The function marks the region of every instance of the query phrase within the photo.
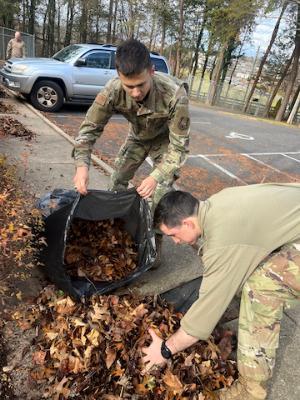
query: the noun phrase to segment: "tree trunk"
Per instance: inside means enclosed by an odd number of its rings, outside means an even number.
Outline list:
[[[266,118],[269,116],[270,110],[275,97],[281,85],[287,74],[290,67],[295,54],[295,48],[294,50],[291,57],[290,58],[287,62],[281,74],[279,79],[272,92],[270,98],[269,98],[264,111],[264,115],[262,115]]]
[[[128,39],[133,39],[134,37],[135,27],[135,23],[136,17],[134,11],[133,5],[133,1],[131,0],[129,0],[128,4],[129,6],[129,10],[128,33]]]
[[[286,2],[285,2],[282,7],[281,12],[278,18],[275,26],[272,33],[271,39],[263,57],[262,58],[256,75],[252,86],[244,105],[243,110],[245,112],[247,111],[252,97],[255,90],[260,77],[264,66],[268,56],[270,52],[277,35],[280,23],[283,15],[286,9],[288,3]]]
[[[178,78],[179,77],[181,64],[181,60],[182,46],[183,41],[184,21],[184,0],[179,0],[179,13],[180,17],[179,24],[179,31],[177,44],[176,55],[176,65],[175,74]]]
[[[48,23],[47,37],[48,43],[48,50],[47,55],[49,56],[53,55],[54,51],[54,47],[55,39],[54,35],[55,29],[55,19],[56,7],[55,0],[49,0],[49,4]]]
[[[233,68],[231,73],[230,76],[226,93],[225,97],[227,98],[229,93],[230,87],[232,82],[233,76],[236,70],[239,60],[241,56],[243,47],[244,45],[247,32],[246,33],[242,42],[240,46],[239,52],[237,56],[236,61]]]
[[[166,29],[166,22],[165,18],[162,19],[161,36],[161,40],[160,53],[163,54],[165,45]]]
[[[88,11],[88,5],[87,1],[83,0],[81,0],[81,8],[80,27],[80,42],[82,43],[86,43],[87,41],[87,29]]]
[[[222,45],[222,46],[217,59],[216,65],[213,72],[207,97],[206,102],[207,105],[214,105],[216,98],[217,91],[220,78],[222,70],[222,64],[223,66],[225,52],[227,48],[227,43],[226,43]]]
[[[48,41],[46,41],[46,22],[48,17],[49,7],[49,2],[48,4],[45,13],[43,21],[43,25],[42,40],[42,52],[43,56],[46,56],[48,49]]]
[[[56,43],[57,43],[56,47],[56,51],[60,50],[61,46],[61,34],[60,30],[61,16],[61,9],[60,4],[58,4],[57,19],[57,39]]]
[[[196,46],[192,62],[191,69],[192,76],[194,77],[198,68],[198,65],[199,51],[202,40],[204,29],[206,24],[207,16],[207,1],[206,3],[205,1],[203,18],[201,26],[197,39]]]
[[[29,9],[28,24],[28,31],[30,34],[34,34],[35,32],[34,28],[35,24],[35,20],[36,6],[36,0],[31,0]]]
[[[281,105],[277,113],[275,120],[277,121],[281,121],[284,117],[285,111],[287,107],[293,88],[297,77],[299,64],[300,48],[300,3],[298,3],[298,9],[296,29],[295,40],[295,52],[291,68],[290,79]]]
[[[294,109],[293,108],[297,100],[300,90],[300,86],[299,84],[294,94],[293,98],[291,102],[290,109]]]
[[[65,47],[69,45],[71,41],[71,36],[73,27],[74,19],[74,9],[75,5],[74,4],[74,0],[68,0],[67,17],[66,31],[65,35],[64,44]]]
[[[291,112],[288,118],[287,122],[288,124],[292,124],[295,117],[299,108],[300,102],[300,85],[299,85],[295,94],[294,100],[296,100],[292,103]]]
[[[22,31],[25,31],[26,29],[26,18],[27,10],[26,5],[27,7],[27,2],[24,0],[22,0],[22,11],[23,9],[22,14]]]
[[[115,0],[115,4],[113,20],[113,28],[112,39],[112,43],[115,43],[116,41],[116,37],[117,21],[118,4],[118,0]]]
[[[152,48],[154,40],[154,36],[156,33],[156,13],[153,13],[155,14],[151,14],[153,15],[151,27],[150,31],[149,42],[149,50],[152,51]]]
[[[109,13],[108,17],[107,30],[106,41],[107,43],[111,43],[112,35],[112,28],[113,12],[114,0],[110,0],[109,3]]]

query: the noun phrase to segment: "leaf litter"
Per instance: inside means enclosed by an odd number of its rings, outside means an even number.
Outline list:
[[[215,331],[208,341],[200,341],[190,348],[175,355],[173,361],[161,368],[153,369],[148,373],[143,373],[144,366],[141,361],[142,347],[148,346],[151,341],[148,330],[151,326],[161,338],[166,339],[179,328],[182,314],[175,312],[170,305],[159,298],[147,296],[143,298],[133,295],[116,296],[112,294],[104,296],[95,295],[81,303],[75,303],[71,298],[56,290],[54,286],[48,286],[43,289],[35,304],[22,313],[18,312],[14,316],[21,330],[36,329],[37,333],[33,343],[32,361],[34,365],[30,372],[31,381],[40,393],[41,398],[57,400],[72,399],[94,400],[99,399],[114,400],[119,399],[206,400],[213,399],[213,391],[231,385],[237,374],[236,363],[228,359],[232,351],[232,333],[228,331]]]
[[[173,311],[172,307],[156,297],[140,297],[132,295],[118,296],[114,295],[102,296],[94,296],[81,303],[77,303],[53,286],[46,286],[35,301],[25,296],[23,289],[16,291],[12,284],[24,279],[20,275],[27,265],[34,265],[33,234],[25,218],[28,202],[16,188],[15,173],[5,167],[5,159],[0,164],[2,169],[1,194],[2,214],[1,247],[3,260],[2,281],[6,286],[2,302],[4,314],[0,324],[5,345],[2,352],[5,356],[0,362],[0,387],[3,398],[36,400],[47,399],[59,400],[70,399],[92,400],[96,399],[113,400],[121,399],[206,400],[212,399],[214,390],[230,385],[236,377],[237,371],[235,362],[231,360],[233,336],[231,331],[215,331],[208,341],[200,341],[192,347],[175,355],[174,360],[165,367],[152,370],[147,374],[142,373],[144,367],[141,361],[141,348],[150,344],[151,340],[147,330],[151,327],[160,336],[165,339],[178,329],[182,315]],[[9,301],[16,297],[18,304],[9,318]],[[29,214],[36,218],[35,214]]]
[[[118,218],[109,220],[91,221],[75,218],[71,224],[68,234],[65,252],[65,262],[67,271],[70,275],[80,277],[86,277],[93,281],[117,281],[130,275],[137,267],[138,254],[135,243],[130,235],[124,228],[124,222]]]
[[[24,125],[14,118],[10,117],[4,117],[0,118],[0,136],[5,136],[9,135],[17,137],[22,139],[29,140],[27,141],[32,140],[35,136],[35,134],[30,130],[24,127]]]

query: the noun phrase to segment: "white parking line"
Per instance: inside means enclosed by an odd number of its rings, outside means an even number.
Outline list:
[[[210,125],[213,124],[209,121],[195,120],[191,120],[191,125],[196,124]]]
[[[269,164],[264,163],[263,161],[259,160],[254,157],[250,156],[251,155],[244,153],[240,153],[243,155],[256,162],[265,166],[270,169],[275,171],[276,172],[287,176],[292,179],[294,179],[294,177],[287,173],[269,165]],[[279,152],[278,154],[280,154]]]
[[[202,156],[211,157],[226,157],[231,156],[231,157],[243,155],[258,156],[278,155],[300,155],[300,151],[296,151],[292,152],[283,152],[285,153],[279,152],[270,152],[250,153],[222,153],[200,154],[190,155],[187,157],[191,158],[204,157]]]
[[[297,159],[286,154],[282,153],[281,154],[281,155],[294,161],[300,163],[300,160]]]
[[[248,184],[247,183],[223,167],[209,159],[211,157],[217,157],[238,156],[242,155],[276,172],[287,176],[292,179],[295,178],[289,174],[274,167],[254,157],[254,155],[258,156],[267,155],[278,155],[283,156],[300,163],[300,160],[288,155],[291,154],[297,155],[300,154],[300,150],[295,152],[275,153],[276,152],[262,153],[248,153],[226,154],[204,154],[188,155],[187,159],[188,158],[192,159],[193,158],[201,158],[230,177],[244,184]]]
[[[201,159],[202,158],[210,164],[221,171],[225,174],[234,179],[244,184],[247,184],[243,180],[236,176],[226,169],[222,167],[216,163],[212,162],[209,158],[203,155],[202,156],[200,155]]]

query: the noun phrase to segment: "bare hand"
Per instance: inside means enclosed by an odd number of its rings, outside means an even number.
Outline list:
[[[85,195],[87,194],[87,189],[89,178],[89,171],[87,166],[81,166],[76,168],[76,173],[73,179],[74,185],[74,187],[80,194]]]
[[[144,373],[149,371],[154,365],[158,366],[162,366],[166,363],[166,359],[161,355],[161,349],[162,339],[158,336],[156,334],[153,329],[149,329],[149,332],[151,336],[152,340],[152,342],[149,347],[142,348],[142,352],[146,355],[142,358],[143,363],[145,364],[145,368],[143,372]]]
[[[157,182],[153,177],[149,176],[148,177],[144,179],[138,188],[136,189],[139,195],[145,199],[151,197],[154,192],[157,185]]]

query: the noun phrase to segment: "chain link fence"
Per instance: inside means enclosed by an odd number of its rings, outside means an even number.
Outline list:
[[[230,86],[226,82],[218,86],[216,98],[214,105],[237,112],[242,112],[243,110],[246,99],[249,92],[249,87],[237,87],[234,85]],[[265,117],[265,111],[266,105],[269,99],[270,93],[265,92],[260,90],[256,90],[252,98],[247,111],[248,114],[258,117]],[[209,82],[208,81],[195,85],[195,82],[190,89],[190,97],[195,100],[205,103],[208,94]],[[269,117],[274,118],[278,109],[278,105],[273,105],[269,111]],[[300,108],[294,118],[294,124],[300,124]],[[292,110],[287,110],[287,113]]]
[[[5,60],[6,56],[6,51],[8,43],[10,39],[14,38],[14,37],[16,30],[11,29],[4,27],[0,27],[0,60]],[[35,55],[35,37],[34,35],[23,32],[21,32],[24,43],[25,41],[26,51],[26,57],[34,57]]]

